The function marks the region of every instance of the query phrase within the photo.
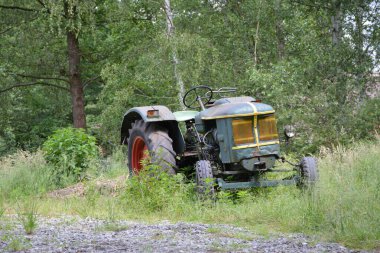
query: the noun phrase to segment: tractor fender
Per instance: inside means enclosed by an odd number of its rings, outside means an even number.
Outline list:
[[[128,110],[124,115],[122,124],[121,129],[121,144],[126,144],[129,137],[129,132],[128,130],[132,127],[132,123],[138,120],[142,120],[145,122],[151,122],[163,125],[168,129],[169,136],[173,141],[173,148],[176,153],[179,154],[183,153],[185,149],[185,144],[183,136],[181,132],[177,121],[173,113],[165,106],[156,105],[158,106],[151,106],[135,107]],[[159,114],[158,117],[147,118],[147,114],[148,110],[158,110]]]

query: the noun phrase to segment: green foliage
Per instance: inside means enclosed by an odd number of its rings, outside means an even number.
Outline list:
[[[86,134],[83,129],[65,128],[57,130],[53,135],[52,134],[43,145],[43,150],[45,153],[45,158],[47,162],[53,165],[52,175],[56,184],[62,184],[62,179],[71,177],[76,181],[83,179],[85,172],[90,166],[92,159],[98,156],[98,150],[95,137]]]
[[[311,192],[302,192],[294,186],[286,186],[248,191],[225,191],[219,192],[217,201],[211,205],[200,202],[195,198],[194,185],[184,185],[180,175],[172,176],[166,174],[154,166],[150,167],[139,175],[130,179],[121,200],[119,209],[113,211],[124,217],[151,219],[163,219],[197,221],[212,223],[227,223],[249,227],[255,230],[267,233],[274,230],[284,232],[299,232],[316,235],[326,239],[341,242],[351,247],[368,248],[375,248],[380,237],[380,221],[378,214],[380,210],[379,186],[380,143],[378,139],[375,143],[368,143],[356,144],[353,148],[347,149],[340,146],[324,154],[325,157],[319,160],[320,180]]]
[[[54,189],[54,185],[51,181],[50,172],[53,168],[45,162],[42,152],[39,151],[33,154],[28,152],[19,151],[14,154],[3,158],[0,161],[0,199],[13,201],[35,195],[39,195],[45,193],[49,190]]]
[[[81,1],[75,0],[57,1],[50,0],[46,2],[46,8],[49,10],[48,17],[52,28],[57,28],[58,32],[65,31],[71,31],[77,34],[82,30],[83,23],[86,22],[90,23],[94,22],[94,14],[96,6],[96,1]]]
[[[179,208],[184,208],[184,205],[188,204],[195,194],[192,184],[185,184],[184,178],[183,174],[171,175],[162,170],[159,166],[152,164],[146,166],[144,170],[139,173],[139,175],[134,176],[129,180],[127,182],[127,187],[123,199],[126,206],[133,209],[136,213],[159,212]],[[137,198],[139,201],[136,202]]]
[[[379,189],[380,179],[380,173],[379,163],[380,151],[379,142],[375,145],[360,145],[351,149],[346,149],[341,147],[337,147],[334,152],[329,154],[320,162],[321,169],[321,179],[316,190],[313,195],[307,198],[303,207],[303,211],[308,214],[305,218],[304,225],[312,230],[316,229],[320,231],[329,231],[333,238],[354,245],[365,245],[368,243],[374,242],[380,238],[380,221],[378,214],[380,211],[380,193]]]
[[[125,228],[114,227],[112,222],[118,219],[135,219],[155,221],[166,219],[173,221],[184,221],[231,224],[251,228],[257,233],[280,232],[291,232],[311,234],[329,240],[340,242],[355,248],[377,248],[380,237],[380,220],[378,214],[380,210],[379,172],[380,154],[380,139],[373,143],[359,143],[350,148],[339,146],[332,151],[326,150],[322,153],[323,158],[319,159],[320,180],[310,193],[301,191],[294,186],[238,191],[220,191],[216,202],[209,204],[197,199],[194,189],[194,184],[188,184],[181,175],[168,175],[155,165],[150,166],[138,176],[130,178],[118,196],[104,196],[95,191],[95,181],[86,192],[85,198],[69,198],[64,200],[47,198],[33,198],[43,192],[36,187],[45,183],[35,175],[36,168],[47,167],[41,155],[20,155],[13,160],[3,160],[1,164],[0,190],[4,204],[8,210],[19,208],[17,199],[29,197],[38,209],[41,216],[53,213],[77,214],[105,219],[111,224],[99,229],[119,230]],[[118,170],[119,159],[115,159],[115,164],[108,167]],[[25,178],[19,182],[17,178],[25,174]],[[20,192],[11,189],[21,188]]]
[[[357,139],[367,139],[375,135],[376,131],[378,134],[380,131],[380,98],[376,98],[378,99],[374,99],[367,101],[365,101],[358,110],[357,117],[353,121],[351,125],[350,131],[352,131],[353,136]]]
[[[55,129],[71,125],[69,82],[67,64],[67,47],[66,32],[73,32],[78,36],[81,55],[81,74],[86,95],[86,117],[90,130],[96,134],[100,144],[110,151],[118,144],[121,117],[129,107],[152,104],[164,104],[175,110],[179,108],[173,60],[174,50],[178,59],[176,69],[183,79],[186,88],[199,84],[205,84],[213,87],[232,86],[237,87],[240,94],[257,97],[274,106],[278,114],[280,125],[295,124],[299,134],[293,150],[304,153],[317,152],[320,145],[331,146],[340,143],[347,144],[359,138],[371,138],[370,133],[380,124],[376,115],[368,120],[364,119],[367,107],[377,102],[371,102],[365,91],[377,83],[372,73],[379,70],[378,7],[367,0],[354,1],[350,0],[338,1],[336,5],[321,0],[311,5],[306,1],[219,1],[215,3],[196,1],[171,0],[174,13],[175,34],[169,40],[166,35],[166,18],[159,1],[80,1],[76,0],[60,1],[51,0],[35,2],[3,0],[3,6],[15,6],[37,11],[25,11],[0,7],[1,44],[5,50],[1,50],[0,57],[0,155],[13,152],[18,148],[35,151]],[[337,41],[332,41],[332,20],[336,20],[340,29]]]
[[[0,200],[1,198],[0,207],[0,219],[1,219],[5,212],[5,207],[4,209],[3,205],[2,201],[3,203],[2,198],[1,196]]]
[[[2,133],[0,135],[0,156],[3,156],[9,154],[14,153],[16,149],[16,139],[14,134],[10,128],[5,128],[7,129],[3,129]]]
[[[30,243],[26,238],[16,235],[13,234],[9,232],[7,232],[0,238],[2,241],[6,243],[6,247],[4,248],[5,250],[13,252],[24,251],[30,248]]]
[[[38,223],[37,222],[37,207],[35,201],[34,202],[32,198],[29,202],[29,200],[22,204],[22,205],[23,206],[19,205],[18,214],[18,219],[21,223],[27,235],[28,234],[29,235],[33,233],[37,227]]]

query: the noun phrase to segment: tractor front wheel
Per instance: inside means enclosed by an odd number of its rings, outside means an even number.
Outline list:
[[[158,165],[165,171],[172,174],[175,174],[176,161],[175,160],[175,152],[173,149],[172,140],[168,134],[168,130],[159,124],[151,123],[147,123],[142,120],[136,120],[132,125],[131,129],[129,129],[128,148],[128,164],[130,175],[137,174],[143,169],[143,165],[141,162],[148,159],[153,163]]]
[[[210,161],[205,160],[201,160],[196,162],[195,167],[196,173],[196,177],[197,191],[200,196],[214,198],[215,193],[214,186],[214,181],[211,164]]]
[[[301,159],[299,167],[300,171],[300,179],[299,186],[302,187],[309,187],[313,186],[318,179],[317,162],[315,158],[313,157],[305,157]]]

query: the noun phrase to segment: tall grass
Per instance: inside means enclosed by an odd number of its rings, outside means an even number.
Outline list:
[[[316,229],[320,231],[328,231],[332,238],[354,245],[365,245],[371,242],[380,242],[380,146],[379,140],[376,144],[368,145],[362,144],[350,149],[339,147],[320,161],[321,177],[318,187],[304,202],[303,211],[307,216],[304,220],[304,225],[311,229]]]
[[[166,219],[174,221],[180,220],[213,223],[225,223],[247,227],[263,233],[274,232],[300,232],[319,236],[328,240],[340,242],[351,247],[362,248],[380,248],[380,140],[374,143],[365,143],[357,144],[351,148],[338,147],[324,154],[323,158],[319,159],[320,179],[312,191],[301,191],[294,186],[262,189],[249,191],[232,192],[219,192],[217,202],[211,202],[200,201],[196,196],[193,184],[186,181],[180,174],[173,177],[160,172],[159,168],[153,166],[138,177],[126,180],[126,187],[117,197],[105,196],[89,189],[84,198],[72,198],[61,200],[46,198],[36,199],[38,208],[40,214],[78,214],[84,216],[91,216],[106,219],[135,219],[151,221]],[[14,171],[8,175],[8,179],[0,178],[0,189],[12,192],[13,187],[21,187],[20,192],[41,187],[45,189],[43,176],[38,173],[34,174],[21,175],[26,165],[22,160],[28,158],[23,158],[11,165]],[[117,154],[113,160],[108,161],[108,175],[116,176],[124,172],[122,154]],[[28,164],[38,171],[38,163],[42,164],[41,168],[47,168],[43,161],[36,162],[36,166]],[[34,190],[36,194],[42,191]]]
[[[279,231],[301,232],[320,235],[329,240],[338,241],[353,247],[378,247],[380,238],[380,140],[375,143],[369,144],[358,144],[354,147],[350,148],[337,147],[319,160],[320,179],[313,190],[305,192],[293,187],[282,187],[262,190],[235,194],[235,198],[231,198],[228,193],[223,192],[219,193],[219,200],[215,203],[206,203],[198,201],[191,185],[182,183],[181,178],[173,179],[145,176],[129,181],[129,186],[122,200],[127,208],[122,212],[130,217],[156,217],[175,220],[181,220],[236,224],[248,227]]]
[[[50,167],[46,163],[41,152],[34,153],[34,154],[22,151],[18,151],[18,152],[10,156],[3,158],[0,162],[0,199],[7,200],[16,200],[25,197],[32,196],[37,194],[46,192],[53,187],[49,175]]]

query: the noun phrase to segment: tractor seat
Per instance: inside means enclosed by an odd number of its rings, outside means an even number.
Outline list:
[[[198,114],[200,113],[197,111],[178,111],[173,113],[175,117],[178,122],[188,121],[189,120],[194,119],[194,117]]]

